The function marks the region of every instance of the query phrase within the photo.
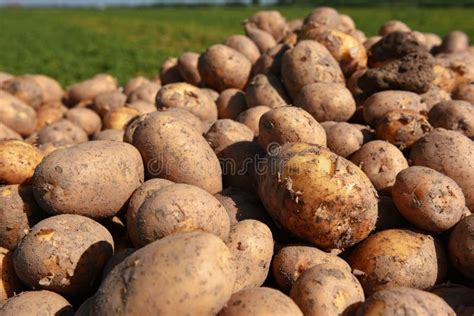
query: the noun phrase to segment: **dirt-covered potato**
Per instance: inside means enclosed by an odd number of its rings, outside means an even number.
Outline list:
[[[0,89],[5,91],[16,97],[35,109],[39,108],[44,101],[43,98],[43,92],[41,87],[35,80],[30,77],[26,76],[19,76],[5,81],[1,83]]]
[[[441,46],[439,49],[440,52],[447,53],[453,53],[465,51],[469,46],[469,37],[464,32],[458,31],[453,31],[449,33],[443,38],[443,40]]]
[[[42,129],[42,128],[63,118],[64,114],[69,110],[63,104],[59,103],[48,103],[50,104],[45,104],[40,107],[36,112],[37,118],[37,122],[36,126],[37,130]]]
[[[433,232],[439,232],[448,230],[456,224],[461,218],[465,204],[465,199],[461,189],[454,180],[430,168],[419,166],[414,166],[401,171],[397,176],[395,184],[392,189],[392,196],[395,204],[400,212],[409,222],[426,231]]]
[[[143,182],[144,175],[142,159],[137,149],[127,143],[112,141],[92,141],[54,152],[45,157],[36,169],[32,182],[34,195],[39,205],[47,212],[53,214],[72,213],[97,218],[109,217],[115,215],[126,203],[135,189],[139,187]]]
[[[157,110],[157,109],[154,102],[151,103],[146,101],[141,100],[137,100],[129,103],[125,106],[135,110],[140,114],[144,114],[153,112]]]
[[[432,108],[428,114],[429,121],[433,127],[439,127],[460,132],[471,139],[474,138],[474,105],[466,101],[458,100],[454,100],[450,101],[446,101],[438,103]]]
[[[2,123],[14,131],[24,136],[28,136],[33,133],[36,128],[37,115],[34,109],[19,99],[12,95],[4,91],[0,90],[0,122]]]
[[[261,105],[269,106],[271,109],[287,105],[290,103],[289,99],[282,84],[278,78],[270,73],[265,74],[259,74],[252,78],[246,88],[245,95],[247,107],[251,107]]]
[[[218,117],[221,119],[230,119],[235,120],[240,113],[247,109],[247,105],[245,95],[243,91],[236,89],[226,89],[220,93],[218,98],[216,102],[218,113]]]
[[[254,64],[260,56],[260,52],[257,46],[251,39],[246,36],[242,35],[232,35],[225,40],[224,44],[238,51],[246,57],[247,57],[252,64]]]
[[[278,152],[267,156],[266,166],[258,179],[258,192],[263,204],[274,220],[287,230],[319,247],[327,249],[348,247],[366,238],[374,228],[377,216],[377,201],[375,189],[368,178],[356,165],[320,146],[302,143],[284,144]]]
[[[304,86],[296,96],[293,103],[294,105],[302,108],[311,114],[318,122],[331,121],[347,121],[354,113],[356,109],[356,103],[351,93],[343,84],[333,83],[318,82]]]
[[[137,110],[129,107],[121,107],[111,111],[106,114],[103,119],[103,124],[105,129],[113,129],[124,130],[131,121],[140,114]]]
[[[464,218],[455,226],[450,235],[449,239],[448,250],[451,261],[455,268],[468,278],[474,281],[474,215],[471,215]]]
[[[74,315],[74,310],[70,303],[60,295],[50,291],[41,290],[39,291],[25,291],[9,299],[0,309],[0,314],[3,315],[28,316],[36,315],[49,316],[70,316]]]
[[[229,88],[243,89],[248,81],[252,65],[250,61],[241,53],[228,46],[220,44],[216,44],[207,49],[199,58],[198,66],[199,72],[204,83],[211,88],[219,92]]]
[[[220,119],[215,122],[210,128],[204,136],[208,142],[211,147],[217,155],[229,146],[235,143],[245,141],[252,141],[254,137],[253,132],[245,125],[241,123],[234,121],[230,119]]]
[[[282,58],[281,73],[284,84],[290,96],[294,99],[303,87],[309,84],[317,82],[334,83],[344,83],[344,76],[340,68],[338,63],[324,46],[315,41],[309,40],[302,40],[295,47],[285,52]]]
[[[27,76],[36,82],[40,86],[42,93],[42,100],[44,104],[55,102],[60,102],[63,96],[64,92],[59,82],[52,78],[45,75],[36,74]]]
[[[256,138],[259,134],[259,123],[260,119],[265,113],[270,111],[272,109],[271,108],[261,105],[263,106],[256,106],[242,112],[237,116],[236,120],[244,124],[252,130]]]
[[[236,293],[234,293],[223,309],[219,312],[219,316],[234,316],[257,315],[288,316],[303,316],[303,314],[299,308],[292,299],[279,291],[271,288],[262,287],[260,288],[255,288],[245,289]]]
[[[169,315],[178,315],[190,313],[198,315],[216,315],[225,304],[232,294],[236,276],[235,268],[232,256],[229,250],[222,240],[216,236],[208,233],[196,232],[190,232],[171,235],[150,244],[138,250],[129,256],[109,273],[94,296],[79,309],[76,315],[80,316],[89,315],[129,315],[133,314],[150,315],[158,314]]]
[[[471,84],[467,84],[459,86],[455,92],[454,90],[453,97],[454,99],[459,100],[464,100],[469,102],[474,105],[474,83],[469,83]]]
[[[30,181],[36,167],[41,161],[43,157],[41,153],[33,146],[23,141],[15,140],[8,140],[4,141],[0,141],[0,184],[22,184]]]
[[[364,142],[364,136],[361,130],[352,124],[344,122],[340,122],[326,121],[321,124],[325,130],[327,138],[327,147],[332,151],[340,156],[345,158],[349,156],[359,149]],[[333,124],[323,124],[328,122],[335,123]]]
[[[350,271],[350,267],[344,260],[337,256],[320,250],[314,247],[294,245],[285,246],[278,251],[278,252],[274,257],[272,263],[272,274],[280,289],[285,292],[289,292],[292,286],[302,273],[308,269],[317,265],[324,264],[328,264],[337,269],[345,269]]]
[[[327,315],[338,315],[349,314],[356,309],[357,305],[364,301],[364,292],[359,282],[349,269],[336,267],[330,264],[319,264],[303,272],[293,285],[290,292],[290,296],[300,308],[304,314],[308,316]]]
[[[317,7],[305,18],[304,22],[307,24],[312,23],[317,25],[333,27],[335,28],[340,25],[341,19],[339,14],[336,9],[329,7]]]
[[[50,143],[56,146],[63,146],[76,144],[83,143],[88,141],[88,137],[86,132],[82,128],[76,124],[66,119],[62,119],[46,126],[37,132],[36,143],[40,144],[46,144]]]
[[[379,36],[383,36],[393,32],[411,32],[411,30],[404,22],[396,20],[389,20],[384,23],[380,28],[378,32]]]
[[[172,83],[184,81],[180,74],[178,68],[178,64],[177,66],[178,61],[177,58],[168,58],[162,65],[160,70],[160,74],[159,77],[162,84],[164,85]]]
[[[36,288],[50,290],[62,295],[73,297],[81,297],[90,293],[106,262],[113,254],[114,246],[112,237],[106,228],[93,220],[83,216],[70,214],[65,214],[48,218],[36,224],[31,230],[21,241],[15,250],[13,259],[15,271],[22,282],[30,288]]]
[[[271,34],[256,27],[251,24],[244,24],[244,28],[246,36],[250,38],[255,44],[259,48],[260,53],[264,54],[265,53],[277,45],[277,41],[275,39]]]
[[[94,134],[92,138],[92,140],[97,140],[116,141],[123,141],[124,137],[124,132],[123,130],[111,129],[106,129],[101,131]]]
[[[469,138],[458,132],[437,128],[420,139],[413,145],[409,155],[413,165],[419,165],[431,168],[446,175],[454,180],[462,188],[466,201],[467,208],[474,212],[474,160],[471,158],[474,157],[474,144]]]
[[[399,286],[403,286],[421,289],[429,289],[445,277],[447,271],[447,262],[444,252],[430,235],[426,235],[408,230],[394,229],[381,231],[370,236],[356,247],[349,257],[348,261],[362,285],[367,296],[382,289]]]
[[[129,96],[131,92],[138,88],[143,84],[151,82],[149,79],[142,76],[138,76],[128,80],[123,89],[123,93],[127,96]]]
[[[273,10],[267,11],[260,11],[256,13],[245,21],[246,24],[251,26],[256,27],[272,35],[275,39],[275,40],[279,41],[285,37],[288,30],[287,24],[285,19],[279,11]]]
[[[152,113],[141,122],[133,134],[133,144],[140,152],[144,161],[145,166],[148,176],[154,178],[165,178],[174,182],[185,183],[200,187],[213,194],[222,190],[222,172],[217,158],[212,149],[200,133],[191,126],[181,120],[174,115],[166,114],[166,112],[157,112],[156,114]]]
[[[83,106],[88,105],[92,102],[95,97],[101,93],[106,92],[117,90],[117,80],[113,77],[109,75],[105,74],[98,74],[92,78],[72,85],[68,87],[65,94],[66,98],[70,104],[78,106]]]
[[[268,274],[273,253],[273,239],[272,234],[267,225],[255,220],[248,219],[235,224],[231,229],[226,243],[236,263],[237,276],[233,291],[237,292],[244,289],[260,287],[266,279]]]
[[[410,110],[419,113],[426,110],[426,106],[421,102],[421,98],[419,95],[412,92],[404,91],[395,91],[389,90],[375,93],[365,100],[364,104],[363,113],[365,121],[372,126],[376,126],[379,120],[388,112],[396,110]]]
[[[368,177],[377,190],[389,191],[395,182],[396,175],[401,171],[408,168],[408,163],[402,152],[395,146],[385,141],[375,140],[362,145],[361,148],[352,155],[351,160],[355,165],[359,166]]]
[[[290,49],[290,45],[281,43],[275,46],[264,53],[263,53],[255,63],[253,67],[252,72],[254,75],[259,74],[271,73],[279,77],[281,73],[281,61],[284,53],[289,49]]]
[[[18,133],[4,124],[0,122],[0,141],[7,140],[23,140],[22,136]]]
[[[456,313],[457,316],[471,316],[474,312],[474,300],[471,299],[474,297],[474,289],[470,288],[460,285],[449,283],[450,284],[445,284],[435,287],[431,292],[442,298]]]
[[[86,132],[89,136],[101,130],[102,124],[100,116],[95,112],[87,108],[77,107],[79,108],[74,108],[67,111],[64,115],[65,118],[79,126]]]
[[[173,184],[169,185],[164,185],[158,190],[149,190],[151,195],[145,198],[143,202],[137,210],[134,216],[127,216],[133,222],[127,223],[128,227],[133,227],[131,231],[136,233],[136,240],[133,246],[140,248],[149,244],[168,235],[181,232],[198,231],[209,232],[219,237],[225,241],[229,234],[230,224],[228,216],[224,208],[217,199],[207,192],[198,187],[186,184]]]
[[[114,91],[109,91],[101,93],[96,96],[92,105],[92,109],[102,117],[103,117],[109,112],[120,108],[124,106],[127,100],[127,96],[120,91],[112,90]]]
[[[22,291],[23,287],[14,270],[13,263],[13,254],[10,250],[0,247],[0,272],[1,270],[0,279],[0,306],[4,304],[7,299]],[[1,308],[0,313],[1,315]]]
[[[178,70],[182,78],[187,82],[195,86],[199,86],[201,82],[201,77],[198,70],[198,66],[199,54],[194,52],[185,52],[178,58],[177,63]]]
[[[421,102],[425,104],[426,105],[426,109],[427,111],[431,110],[432,107],[438,103],[445,101],[451,100],[451,97],[449,93],[435,86],[432,86],[428,91],[420,95],[421,99]]]
[[[391,197],[387,195],[379,195],[378,212],[378,217],[375,229],[375,232],[396,228],[404,228],[408,226],[408,222],[405,219],[400,213],[393,201]]]
[[[326,135],[322,126],[307,112],[301,108],[289,106],[284,106],[272,110],[262,115],[259,122],[259,129],[258,142],[263,149],[268,150],[275,145],[282,145],[286,143],[303,142],[305,143],[326,146]]]
[[[128,102],[144,101],[148,103],[155,103],[156,96],[161,87],[161,85],[154,82],[149,82],[143,84],[137,88],[132,91],[128,96]]]
[[[213,102],[198,88],[187,83],[174,83],[163,86],[159,91],[156,97],[156,104],[158,109],[171,108],[182,108],[187,110],[198,117],[203,121],[214,121],[218,118],[217,108],[214,102]]]

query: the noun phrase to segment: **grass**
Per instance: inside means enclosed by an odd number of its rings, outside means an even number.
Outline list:
[[[107,72],[117,76],[122,83],[133,76],[139,74],[150,76],[156,75],[162,62],[169,56],[175,56],[186,50],[201,51],[213,43],[221,42],[229,35],[242,32],[240,22],[261,8],[255,7],[205,7],[189,8],[157,7],[155,8],[92,10],[84,9],[0,9],[0,70],[16,74],[29,73],[43,73],[57,78],[62,84],[67,85],[100,72]],[[436,33],[442,35],[453,29],[461,29],[474,38],[473,8],[394,8],[380,7],[378,8],[340,8],[341,12],[351,15],[361,29],[369,35],[375,34],[380,25],[388,19],[401,19],[416,30]],[[308,7],[278,7],[287,19],[302,18],[312,9]]]

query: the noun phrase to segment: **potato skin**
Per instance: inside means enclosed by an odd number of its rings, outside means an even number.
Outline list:
[[[449,238],[448,249],[451,261],[455,268],[468,278],[474,281],[474,215],[469,215],[461,220],[454,228],[451,233]]]
[[[60,84],[54,79],[45,75],[36,74],[32,75],[26,76],[36,82],[40,86],[42,93],[42,98],[43,104],[54,102],[58,102],[62,99],[64,92]]]
[[[78,144],[83,143],[88,141],[88,137],[86,132],[82,128],[76,124],[66,119],[62,119],[46,126],[38,131],[37,138],[36,142],[40,145],[49,143],[59,147],[64,146]]]
[[[320,250],[314,247],[294,245],[289,245],[280,249],[273,259],[272,264],[272,273],[280,289],[285,292],[289,292],[293,285],[303,272],[317,265],[328,264],[337,269],[345,269],[350,271],[350,266],[342,258]]]
[[[459,132],[437,128],[417,141],[412,147],[410,154],[410,159],[414,165],[426,166],[444,174],[453,179],[462,189],[466,200],[466,204],[471,211],[474,212],[474,160],[471,158],[474,157],[474,145],[471,140]]]
[[[288,32],[288,28],[286,19],[282,16],[280,12],[276,10],[265,10],[263,11],[259,11],[250,17],[245,22],[247,24],[262,30],[270,34],[278,41],[282,40]]]
[[[113,90],[114,91],[109,91],[101,93],[96,96],[92,105],[92,109],[98,114],[103,117],[109,112],[125,106],[127,99],[126,95],[119,91]]]
[[[345,313],[349,314],[351,310],[355,310],[355,306],[364,301],[364,292],[357,278],[347,269],[343,269],[335,267],[330,264],[319,264],[303,272],[293,285],[290,292],[290,296],[300,308],[304,314],[309,316],[324,315],[341,315]]]
[[[244,124],[252,130],[256,138],[259,134],[259,122],[262,115],[271,110],[271,108],[261,105],[263,106],[256,106],[242,112],[237,116],[236,120]]]
[[[357,311],[357,316],[379,315],[396,316],[402,311],[403,315],[414,315],[425,316],[438,315],[455,316],[456,314],[443,299],[431,293],[412,288],[400,286],[382,290],[377,292],[368,298]]]
[[[218,117],[221,119],[226,119],[226,118],[230,119],[235,120],[240,113],[247,109],[247,105],[244,92],[240,90],[236,89],[226,89],[220,93],[216,103],[218,111]]]
[[[62,119],[64,115],[68,110],[63,104],[58,102],[56,103],[44,104],[38,109],[36,113],[37,117],[37,124],[36,126],[37,130],[41,129],[46,126]]]
[[[201,135],[190,126],[172,115],[161,112],[145,118],[143,122],[138,126],[133,135],[133,144],[140,152],[144,161],[145,166],[148,176],[155,178],[164,178],[176,182],[191,184],[200,187],[213,194],[222,190],[222,172],[217,158],[211,147]]]
[[[0,309],[0,314],[3,315],[31,316],[32,315],[57,316],[70,316],[74,315],[74,309],[68,301],[60,295],[50,291],[41,290],[39,291],[25,291],[9,299]]]
[[[65,118],[76,124],[82,128],[87,134],[89,136],[101,130],[102,124],[100,116],[93,111],[89,109],[85,108],[73,108],[65,113]]]
[[[128,80],[124,87],[123,92],[126,96],[129,96],[135,89],[139,88],[142,84],[152,82],[147,78],[142,76],[138,76]]]
[[[394,229],[390,229],[373,234],[356,247],[350,255],[348,260],[353,270],[360,270],[357,275],[366,295],[368,296],[375,292],[390,287],[403,286],[421,289],[429,289],[445,276],[447,271],[447,264],[444,252],[436,245],[435,241],[431,236],[417,233],[409,230]]]
[[[65,149],[56,151],[48,155],[36,168],[32,183],[33,191],[38,204],[46,211],[51,214],[73,213],[96,218],[110,217],[117,213],[125,204],[135,189],[143,183],[144,175],[144,168],[139,152],[129,144],[113,141],[92,141]]]
[[[259,288],[255,288],[247,289],[234,293],[223,309],[219,312],[219,316],[233,316],[256,315],[288,316],[303,316],[303,314],[299,308],[290,298],[279,291],[271,288],[263,287]]]
[[[413,224],[426,231],[433,232],[439,232],[448,230],[456,224],[461,218],[465,204],[464,196],[461,189],[454,180],[432,169],[419,166],[414,166],[403,170],[397,175],[395,184],[392,189],[392,196],[396,206],[402,215]]]
[[[76,83],[68,87],[65,94],[67,99],[70,104],[77,106],[83,106],[87,105],[91,103],[95,97],[101,93],[106,92],[117,90],[117,80],[113,77],[109,75],[105,74],[99,74],[94,76],[94,77],[78,83]]]
[[[334,124],[327,127],[322,124],[326,134],[327,138],[327,146],[330,150],[339,155],[345,158],[349,156],[355,152],[361,147],[364,142],[364,136],[361,130],[355,126],[351,124],[344,122],[334,122]]]
[[[36,167],[42,160],[42,154],[34,147],[24,141],[14,140],[8,140],[6,141],[0,141],[0,184],[22,184],[30,181]]]
[[[31,107],[19,99],[12,95],[4,91],[0,90],[0,122],[23,136],[28,136],[33,133],[36,127],[36,122],[37,118],[35,110]]]
[[[232,35],[226,39],[224,44],[238,51],[250,60],[251,63],[254,64],[260,56],[260,52],[257,46],[251,39],[246,36],[242,35]]]
[[[177,315],[189,313],[200,315],[211,315],[217,313],[231,296],[236,276],[235,269],[231,253],[222,240],[213,234],[198,232],[190,232],[171,235],[150,244],[136,251],[113,269],[107,276],[96,293],[89,302],[78,310],[77,315],[130,315],[134,314],[151,315]]]
[[[447,129],[457,131],[472,139],[474,138],[474,105],[466,101],[456,100],[446,101],[436,104],[430,111],[428,115],[428,119],[433,126]]]
[[[1,273],[0,278],[0,306],[4,304],[7,299],[22,291],[24,287],[16,275],[13,265],[13,252],[7,249],[0,247],[0,269]]]
[[[21,76],[12,78],[1,83],[1,89],[13,95],[35,109],[39,108],[43,102],[43,92],[41,87],[36,81],[29,77],[25,76]]]
[[[201,82],[201,77],[198,70],[198,66],[199,54],[194,52],[184,52],[178,59],[178,70],[182,78],[187,82],[195,86],[199,86]]]
[[[258,74],[252,78],[246,88],[246,92],[245,96],[247,105],[249,108],[254,106],[263,105],[267,106],[273,109],[279,107],[288,105],[290,102],[288,97],[282,84],[278,78],[270,73],[265,74]]]
[[[91,219],[79,215],[65,214],[48,218],[36,224],[26,236],[20,242],[14,253],[14,267],[19,278],[30,288],[39,288],[53,291],[62,295],[73,297],[81,297],[89,293],[93,288],[95,280],[99,277],[102,269],[113,253],[114,245],[112,237],[105,227]]]
[[[366,175],[359,168],[343,158],[336,155],[323,147],[301,143],[283,145],[277,154],[267,155],[266,167],[261,173],[258,179],[258,192],[263,204],[273,219],[283,227],[299,237],[308,241],[319,247],[327,249],[348,247],[366,238],[373,229],[377,218],[377,200],[375,190]]]

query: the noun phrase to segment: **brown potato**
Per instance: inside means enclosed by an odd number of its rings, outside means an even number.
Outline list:
[[[21,292],[23,288],[22,284],[16,275],[13,265],[13,254],[10,250],[0,247],[0,272],[1,270],[0,279],[0,306],[4,304],[7,299],[14,296],[17,293]],[[1,308],[0,311],[1,314]]]
[[[325,130],[327,138],[327,146],[330,150],[339,155],[345,158],[349,156],[355,152],[361,147],[364,142],[364,136],[361,130],[352,124],[344,122],[340,122],[326,121],[321,124]],[[334,123],[329,126],[325,125],[328,122]]]
[[[156,106],[155,106],[154,102],[150,103],[146,101],[140,100],[136,100],[138,101],[131,102],[126,105],[126,106],[135,110],[140,114],[145,114],[153,112],[157,110]]]
[[[94,98],[94,102],[91,108],[103,118],[107,113],[125,106],[127,100],[127,96],[121,92],[113,90],[113,91],[104,92],[99,94]]]
[[[71,105],[82,106],[89,105],[97,95],[101,93],[106,92],[117,90],[117,80],[113,77],[109,75],[105,74],[98,74],[90,79],[74,84],[68,87],[66,91],[66,98]]]
[[[0,122],[0,141],[7,140],[23,140],[22,136],[18,133],[4,124]]]
[[[39,130],[36,139],[36,143],[40,145],[50,143],[56,146],[64,146],[76,144],[83,143],[88,141],[88,137],[86,132],[82,128],[76,124],[66,119],[63,119],[50,124]]]
[[[140,114],[137,110],[129,107],[121,107],[111,111],[106,114],[103,119],[103,124],[105,129],[113,129],[124,130],[131,121]]]
[[[48,155],[38,166],[35,171],[32,182],[35,197],[39,205],[47,212],[51,214],[73,213],[96,218],[112,217],[125,205],[135,189],[139,187],[143,182],[144,175],[142,159],[137,149],[127,143],[112,141],[93,141],[56,151]]]
[[[250,25],[257,28],[269,33],[274,37],[276,41],[279,41],[285,37],[288,31],[288,28],[286,20],[279,11],[273,10],[266,11],[260,11],[251,16],[250,18],[245,21],[247,25]]]
[[[271,73],[279,77],[281,73],[281,62],[283,55],[287,50],[291,48],[290,45],[281,43],[275,46],[267,51],[261,55],[254,65],[252,69],[252,75],[260,74]]]
[[[216,102],[219,96],[219,92],[216,91],[210,88],[202,88],[200,89],[212,102]]]
[[[400,21],[396,20],[389,20],[384,23],[380,28],[378,32],[379,35],[382,36],[386,35],[390,33],[398,31],[399,32],[411,32],[411,29],[404,23]]]
[[[94,282],[100,275],[102,268],[113,253],[114,246],[112,237],[105,227],[91,219],[78,215],[66,214],[51,217],[44,220],[35,225],[32,229],[21,241],[15,251],[13,260],[16,273],[23,283],[29,287],[50,290],[62,295],[74,297],[82,297],[88,294],[93,290]]]
[[[124,87],[123,92],[126,96],[128,96],[136,89],[143,85],[143,84],[151,82],[149,79],[142,76],[137,76],[127,81],[127,82]]]
[[[56,102],[60,102],[63,96],[64,92],[59,82],[52,78],[45,75],[35,74],[37,75],[30,75],[26,77],[33,79],[40,87],[42,92],[42,103],[45,104]]]
[[[447,54],[440,54],[436,55],[435,62],[433,69],[435,75],[435,79],[432,84],[442,89],[448,92],[454,92],[457,88],[474,81],[474,54],[471,54],[467,51]]]
[[[471,139],[474,138],[474,105],[466,101],[456,100],[446,101],[436,104],[430,111],[428,115],[429,122],[435,127],[439,127],[460,132]]]
[[[68,110],[63,104],[59,103],[51,103],[49,104],[45,104],[40,107],[36,112],[37,118],[36,128],[39,130],[46,126],[50,124],[58,121],[62,119],[64,115]]]
[[[469,37],[464,32],[458,31],[453,31],[449,33],[443,38],[441,46],[439,50],[444,53],[453,53],[465,51],[469,46]]]
[[[230,119],[235,120],[240,113],[247,109],[247,105],[245,95],[243,91],[236,89],[226,89],[220,93],[216,103],[218,111],[218,117],[221,119]]]
[[[64,114],[65,118],[81,127],[87,134],[89,136],[101,130],[102,124],[100,116],[93,111],[86,108],[82,108],[78,107],[80,108],[75,108],[71,109]]]
[[[289,99],[282,84],[278,78],[270,73],[265,74],[259,74],[252,78],[246,88],[245,95],[246,103],[249,108],[254,106],[263,105],[267,106],[273,109],[279,107],[287,105],[290,103]]]
[[[256,138],[259,134],[259,123],[260,119],[265,113],[270,111],[272,109],[266,106],[256,106],[242,112],[237,116],[236,120],[244,124],[252,130]]]
[[[379,140],[375,140],[364,144],[359,150],[355,152],[351,158],[351,161],[356,165],[360,167],[368,177],[377,190],[390,191],[395,181],[397,174],[408,167],[408,163],[402,152],[393,145],[387,142]]]
[[[225,40],[224,44],[238,51],[246,57],[247,57],[252,64],[254,64],[260,56],[260,52],[257,46],[251,39],[246,36],[242,35],[234,35],[229,37]]]
[[[442,298],[456,313],[457,316],[471,316],[474,312],[474,302],[472,299],[474,296],[474,289],[452,283],[448,283],[435,287],[431,292]]]
[[[447,264],[444,252],[431,236],[413,232],[409,230],[391,229],[381,231],[370,236],[356,247],[349,257],[348,261],[362,285],[367,296],[386,288],[401,286],[423,289],[429,289],[445,277],[447,270]]]
[[[3,315],[29,316],[33,315],[56,316],[70,316],[74,315],[74,309],[68,301],[60,295],[50,291],[41,290],[39,291],[26,291],[9,299],[0,309],[0,314]]]
[[[211,122],[202,122],[199,118],[199,117],[195,115],[191,112],[183,108],[165,108],[160,111],[174,116],[178,119],[181,120],[186,123],[192,127],[198,132],[201,134],[206,133],[209,127],[208,124]]]
[[[423,33],[425,39],[425,43],[424,43],[428,50],[432,50],[436,47],[440,46],[442,42],[442,40],[440,36],[436,34],[432,33]]]
[[[259,48],[260,53],[264,54],[265,53],[277,45],[277,41],[275,39],[271,34],[256,27],[252,24],[244,24],[244,28],[246,36],[250,38],[255,44]]]
[[[123,130],[111,129],[106,129],[101,131],[94,134],[92,140],[97,140],[116,141],[123,141],[124,136],[124,132]]]
[[[37,118],[35,110],[19,99],[12,95],[4,91],[0,90],[0,122],[23,136],[28,136],[33,133],[36,127],[36,122]]]
[[[102,280],[104,280],[113,268],[122,262],[129,256],[135,252],[137,250],[134,248],[126,248],[119,250],[115,249],[115,253],[114,254],[108,261],[104,267],[102,275]]]
[[[470,83],[472,84],[466,84],[459,86],[455,92],[453,94],[453,98],[457,100],[464,100],[469,102],[474,105],[474,83]]]
[[[39,108],[44,101],[43,98],[43,91],[41,87],[35,80],[30,77],[26,76],[19,76],[5,81],[1,84],[0,88],[5,91],[16,97],[35,109]]]
[[[7,140],[5,141],[0,141],[0,184],[22,184],[30,181],[36,167],[41,161],[43,157],[37,149],[24,141],[14,140]]]
[[[143,84],[137,88],[132,91],[128,96],[128,102],[144,101],[148,103],[155,103],[156,96],[161,87],[161,85],[154,82],[149,82]]]
[[[451,261],[455,268],[468,278],[474,281],[474,215],[469,215],[471,216],[464,217],[454,228],[451,232],[448,245],[448,251]]]
[[[204,136],[216,154],[219,155],[219,153],[231,145],[238,142],[247,141],[253,141],[254,136],[253,132],[245,125],[241,123],[234,121],[230,119],[222,119],[216,121],[210,128]]]
[[[179,57],[177,62],[178,70],[182,78],[187,82],[198,87],[201,83],[201,77],[198,70],[198,66],[199,54],[192,52],[185,52]]]
[[[184,81],[180,74],[178,68],[178,64],[177,66],[178,61],[177,58],[168,58],[162,65],[160,70],[160,74],[159,76],[162,83],[164,85],[172,83]]]
[[[369,37],[363,44],[366,50],[369,51],[374,44],[378,42],[378,41],[382,39],[382,36],[371,36],[373,37]]]
[[[420,95],[422,103],[426,104],[426,110],[429,111],[435,105],[440,102],[445,101],[451,100],[451,97],[449,93],[435,86],[432,86],[428,91]]]
[[[336,9],[329,7],[316,7],[304,20],[305,24],[311,24],[309,23],[325,26],[336,27],[341,24],[341,18],[339,14]]]

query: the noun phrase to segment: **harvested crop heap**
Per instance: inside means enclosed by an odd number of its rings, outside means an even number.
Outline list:
[[[200,53],[188,52],[165,62],[157,79],[135,77],[120,88],[113,76],[102,74],[64,89],[54,79],[41,75],[14,76],[0,72],[0,253],[1,259],[0,315],[202,315],[465,315],[474,315],[474,191],[474,50],[465,34],[456,30],[442,39],[436,35],[413,31],[401,21],[387,21],[376,36],[366,38],[349,17],[327,7],[316,8],[303,20],[287,21],[276,11],[260,11],[244,22],[245,35],[234,35]]]

